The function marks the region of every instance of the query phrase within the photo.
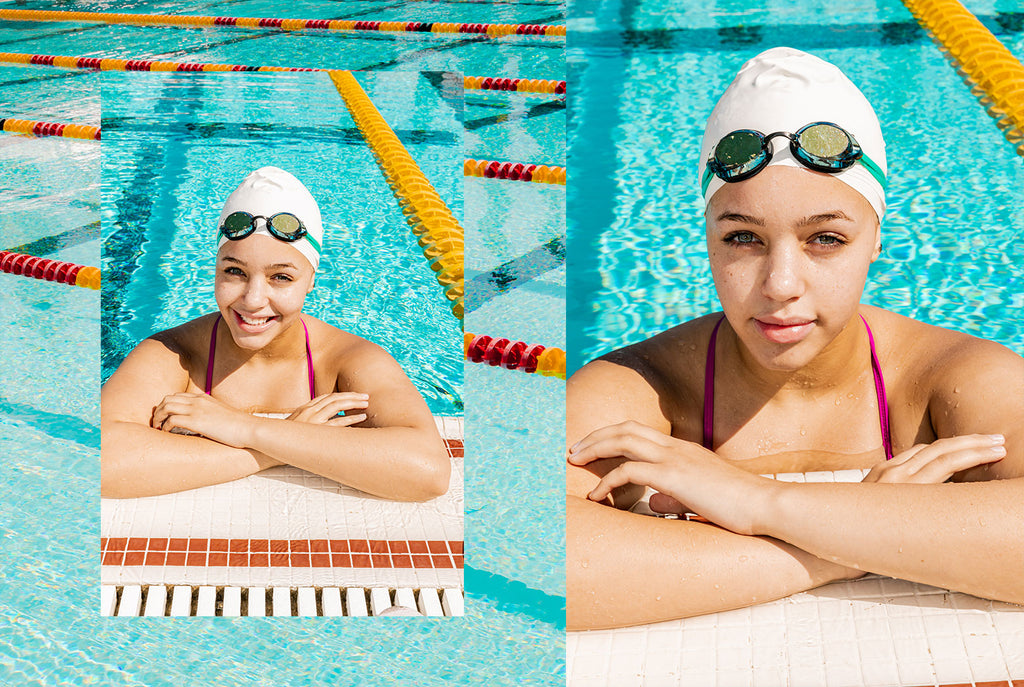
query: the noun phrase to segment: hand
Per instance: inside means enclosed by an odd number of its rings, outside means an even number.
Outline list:
[[[369,401],[369,395],[361,393],[341,392],[326,394],[315,398],[297,409],[286,419],[314,424],[324,424],[341,427],[350,426],[366,420],[367,416],[365,412],[350,415],[347,411],[367,409]],[[341,411],[345,411],[346,415],[340,415]]]
[[[637,422],[626,422],[595,430],[570,449],[569,463],[582,466],[602,458],[622,457],[628,459],[606,474],[588,496],[590,500],[601,501],[615,488],[628,484],[649,486],[679,504],[688,504],[691,509],[715,523],[740,534],[759,534],[758,520],[775,487],[774,481],[754,475],[732,465],[695,443],[676,439]]]
[[[862,482],[935,484],[945,482],[956,473],[976,466],[1001,460],[1006,454],[1003,435],[983,435],[973,434],[939,439],[930,444],[918,444],[886,461],[876,464]]]
[[[151,426],[160,430],[175,433],[190,433],[197,434],[226,445],[245,449],[250,438],[253,419],[251,415],[229,406],[205,394],[181,392],[166,396],[154,410]]]

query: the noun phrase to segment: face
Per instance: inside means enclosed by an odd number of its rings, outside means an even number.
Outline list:
[[[791,371],[803,368],[831,343],[855,316],[870,266],[880,252],[879,220],[868,202],[856,191],[829,175],[785,166],[770,166],[750,179],[724,186],[713,195],[706,212],[707,242],[714,283],[727,318],[750,355],[766,369]]]
[[[303,255],[287,243],[266,235],[254,234],[240,241],[227,241],[218,251],[216,267],[215,294],[219,310],[236,344],[245,349],[256,350],[263,348],[281,332],[287,330],[299,317],[305,297],[313,287],[313,268]]]

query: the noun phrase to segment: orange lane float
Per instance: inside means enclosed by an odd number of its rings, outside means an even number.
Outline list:
[[[972,14],[958,0],[903,0],[904,4],[923,28],[929,33],[984,107],[1008,140],[1015,145],[1017,154],[1024,156],[1024,65]]]
[[[6,132],[13,133],[28,134],[38,136],[54,136],[99,141],[101,137],[100,127],[84,125],[70,124],[8,118],[0,118],[0,129]]]
[[[465,159],[464,164],[464,176],[473,177],[491,178],[529,182],[566,185],[566,171],[565,167],[509,162],[503,162],[487,160]]]
[[[211,63],[177,62],[137,59],[123,59],[16,53],[0,53],[0,63],[35,65],[74,69],[88,69],[106,71],[199,72],[309,72],[332,71],[315,68],[268,66],[257,66]],[[464,88],[470,90],[504,91],[531,94],[565,95],[567,82],[562,81],[516,78],[465,76],[463,80]]]
[[[8,9],[2,9],[0,19],[14,21],[80,22],[156,26],[208,27],[227,26],[258,29],[273,28],[284,30],[307,30],[399,32],[475,34],[494,38],[513,35],[520,36],[565,37],[567,27],[560,25],[395,21],[259,18],[241,17],[119,13]]]
[[[422,251],[451,305],[452,312],[461,321],[464,315],[464,232],[462,227],[350,72],[332,71],[330,77],[346,105],[358,129],[370,147],[395,196]]]
[[[98,268],[6,251],[0,251],[0,271],[11,274],[98,290],[101,285],[101,274]]]
[[[566,375],[566,355],[563,350],[536,344],[530,345],[521,341],[513,341],[509,339],[464,333],[464,353],[466,360],[512,370],[520,370],[524,372],[556,377],[564,379]]]

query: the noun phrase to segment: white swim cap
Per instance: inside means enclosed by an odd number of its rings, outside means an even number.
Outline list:
[[[887,170],[884,142],[876,115],[864,95],[837,67],[819,58],[792,48],[778,47],[763,52],[745,63],[716,105],[707,122],[699,157],[698,180],[701,185],[706,208],[714,193],[726,183],[711,173],[709,182],[705,178],[707,162],[717,144],[728,134],[740,129],[752,129],[767,134],[780,131],[794,133],[808,124],[821,121],[834,123],[853,135],[863,152],[880,169],[883,180]],[[886,207],[884,185],[859,161],[852,166],[832,175],[861,194],[874,209],[881,224]],[[785,140],[780,137],[770,141],[773,154],[770,165],[783,165],[807,169],[794,158]]]
[[[255,216],[269,217],[285,211],[298,217],[306,228],[307,234],[300,240],[288,243],[302,254],[311,264],[315,273],[318,266],[322,249],[323,227],[319,207],[307,188],[293,175],[277,167],[267,166],[250,173],[227,199],[218,219],[218,228],[232,212],[243,211]],[[265,222],[258,222],[255,233],[273,236],[268,230]],[[229,240],[219,232],[218,249]]]

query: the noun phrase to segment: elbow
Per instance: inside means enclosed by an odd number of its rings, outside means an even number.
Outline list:
[[[443,449],[422,456],[418,470],[415,471],[416,477],[415,481],[406,500],[418,502],[428,501],[439,497],[447,493],[449,489],[451,473],[451,463]]]

